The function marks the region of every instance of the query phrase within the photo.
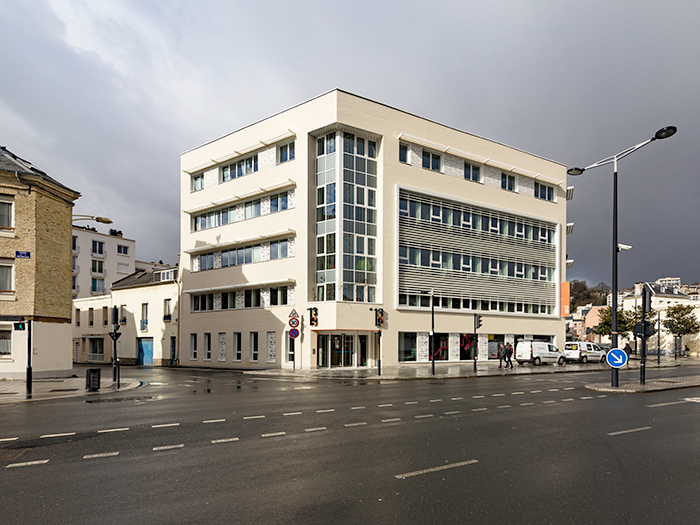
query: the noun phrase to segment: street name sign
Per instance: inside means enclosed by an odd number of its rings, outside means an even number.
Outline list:
[[[606,358],[607,362],[611,367],[616,368],[620,368],[627,364],[628,359],[628,355],[624,350],[617,348],[609,350]]]

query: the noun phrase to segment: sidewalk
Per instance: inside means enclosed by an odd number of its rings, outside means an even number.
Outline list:
[[[113,382],[111,374],[106,378],[103,371],[101,378],[99,391],[95,392],[86,391],[86,379],[84,375],[82,377],[52,378],[33,379],[32,384],[32,395],[27,395],[26,390],[26,380],[0,380],[0,404],[53,399],[81,396],[96,396],[129,390],[133,389],[141,385],[141,381],[122,377],[120,381],[121,388],[117,389],[117,384]],[[80,372],[81,368],[75,371]]]

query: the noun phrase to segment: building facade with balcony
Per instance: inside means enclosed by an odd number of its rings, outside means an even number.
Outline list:
[[[62,184],[5,148],[0,146],[0,378],[24,378],[30,364],[34,378],[68,375],[72,373],[70,341],[71,297],[71,253],[70,249],[71,221],[73,207],[80,194]]]
[[[566,173],[563,165],[340,90],[335,90],[186,152],[181,157],[181,247],[182,297],[180,365],[189,366],[260,368],[376,367],[381,356],[383,365],[414,365],[435,360],[458,362],[475,358],[475,315],[483,316],[477,337],[479,359],[494,357],[498,345],[527,337],[563,345],[566,325],[562,317],[561,284],[565,279]],[[431,296],[434,302],[434,350],[430,350]],[[377,327],[378,308],[384,323]]]
[[[124,238],[121,231],[111,229],[108,234],[98,232],[95,228],[73,225],[72,242],[72,288],[73,298],[90,297],[109,294],[113,282],[127,276],[136,270],[135,249],[135,240]]]
[[[113,307],[117,306],[120,337],[117,341],[117,354],[122,364],[133,365],[171,366],[177,361],[178,341],[179,289],[176,267],[157,270],[139,270],[113,283],[109,295],[83,298],[74,300],[73,333],[74,361],[78,363],[112,363],[113,343],[109,333],[113,331],[112,317]]]

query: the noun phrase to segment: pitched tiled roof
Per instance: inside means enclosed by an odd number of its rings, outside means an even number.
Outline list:
[[[155,284],[159,284],[162,282],[167,283],[171,283],[175,281],[161,281],[155,279],[155,275],[163,271],[162,269],[154,270],[156,271],[139,269],[133,273],[125,277],[114,282],[111,287],[112,290],[124,289]],[[170,269],[176,269],[174,266]]]
[[[67,191],[74,193],[79,196],[80,193],[67,187],[51,177],[43,171],[36,168],[29,162],[19,157],[3,146],[0,146],[0,171],[15,172],[21,175],[28,175],[36,177],[42,180]]]

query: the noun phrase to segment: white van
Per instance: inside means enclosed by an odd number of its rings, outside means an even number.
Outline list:
[[[536,365],[549,362],[561,364],[565,363],[565,357],[564,353],[560,351],[553,345],[549,343],[532,341],[520,341],[517,345],[515,355],[516,362],[521,365],[526,362],[530,362]]]
[[[567,361],[577,361],[583,363],[590,361],[595,362],[604,362],[606,359],[606,352],[595,343],[582,341],[573,341],[565,343],[564,351],[565,357]]]

